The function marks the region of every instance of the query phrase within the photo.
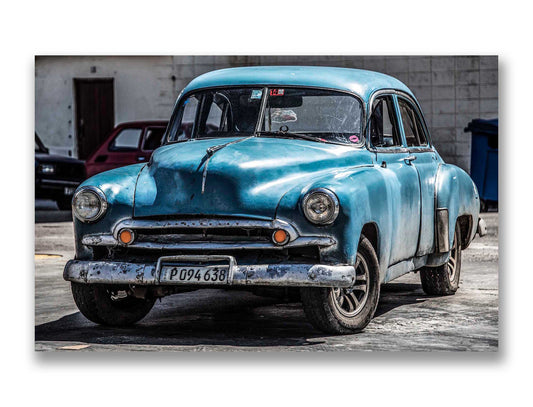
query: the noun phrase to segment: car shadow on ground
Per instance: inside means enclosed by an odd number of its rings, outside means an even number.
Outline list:
[[[424,303],[426,296],[423,291],[420,284],[397,282],[382,285],[381,288],[380,300],[374,318],[384,315],[393,310],[401,306]]]
[[[89,322],[79,311],[56,320],[36,326],[35,331],[35,340],[39,342],[81,342],[89,344],[110,345],[139,345],[197,347],[217,345],[230,348],[269,347],[296,347],[319,346],[335,336],[325,334],[315,329],[306,319],[301,304],[255,296],[249,293],[216,293],[222,290],[209,290],[216,300],[209,303],[205,301],[206,296],[187,293],[165,298],[162,303],[158,303],[147,317],[132,327],[122,328],[100,326]],[[374,317],[383,316],[398,307],[422,302],[420,286],[416,284],[395,283],[383,285],[381,299]],[[229,300],[227,295],[238,296]],[[338,336],[339,340],[344,336]]]

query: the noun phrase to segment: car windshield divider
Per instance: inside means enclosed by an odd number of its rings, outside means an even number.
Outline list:
[[[259,114],[255,129],[253,135],[255,136],[260,132],[262,125],[263,127],[264,116],[266,109],[266,108],[268,97],[269,87],[265,87],[261,89],[263,93],[262,95],[261,106],[260,104]]]

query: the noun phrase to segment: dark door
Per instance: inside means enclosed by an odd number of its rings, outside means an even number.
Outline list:
[[[76,120],[78,158],[85,159],[93,153],[107,137],[113,129],[114,125],[114,102],[113,79],[74,79],[75,88]]]

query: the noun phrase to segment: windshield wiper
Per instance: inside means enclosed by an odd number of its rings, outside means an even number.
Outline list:
[[[202,178],[202,186],[201,193],[204,194],[206,181],[207,173],[209,162],[214,154],[218,151],[228,146],[242,142],[254,137],[254,135],[247,137],[243,138],[222,144],[213,146],[206,149],[206,155],[202,159],[197,169],[198,170],[203,164],[204,168]]]
[[[303,133],[296,133],[280,131],[259,131],[255,134],[259,136],[263,135],[268,136],[273,136],[290,137],[303,139],[316,142],[324,142],[326,141],[320,138],[307,135]]]

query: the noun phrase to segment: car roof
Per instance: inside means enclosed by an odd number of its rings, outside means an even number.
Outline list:
[[[318,87],[352,92],[360,96],[364,101],[368,101],[373,92],[382,89],[393,89],[402,91],[414,96],[407,86],[397,79],[388,75],[372,71],[357,69],[334,67],[310,66],[254,66],[252,67],[244,67],[223,69],[209,72],[198,77],[191,81],[188,86],[184,89],[184,93],[203,88],[237,85],[272,85]]]
[[[140,127],[149,126],[167,126],[168,124],[168,120],[145,120],[143,121],[137,121],[123,122],[116,125],[115,128],[124,127],[137,127],[142,126]]]

